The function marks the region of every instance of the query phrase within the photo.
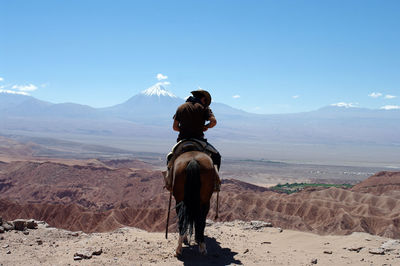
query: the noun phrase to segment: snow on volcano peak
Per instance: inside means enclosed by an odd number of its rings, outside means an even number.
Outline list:
[[[143,94],[147,96],[158,96],[158,97],[162,96],[166,96],[174,98],[178,98],[174,94],[166,90],[161,84],[162,83],[158,83],[141,92]]]

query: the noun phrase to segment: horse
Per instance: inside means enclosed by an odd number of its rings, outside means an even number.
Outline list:
[[[199,252],[204,255],[208,253],[204,239],[204,231],[206,223],[206,218],[209,211],[211,197],[214,191],[214,186],[217,174],[211,157],[204,153],[199,151],[189,151],[178,156],[175,161],[173,167],[173,193],[176,203],[176,211],[178,218],[179,237],[178,241],[178,245],[176,249],[176,256],[182,255],[182,243],[187,241],[187,234],[192,235],[194,226],[195,236],[195,240],[199,246]]]

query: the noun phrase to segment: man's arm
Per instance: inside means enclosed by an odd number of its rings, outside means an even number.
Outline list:
[[[179,132],[180,131],[179,124],[179,120],[178,122],[175,118],[173,124],[173,129],[174,131],[178,131]]]
[[[209,120],[210,122],[204,126],[204,127],[203,131],[207,131],[207,129],[212,128],[217,124],[217,121],[214,115],[213,115],[211,116],[210,116]]]

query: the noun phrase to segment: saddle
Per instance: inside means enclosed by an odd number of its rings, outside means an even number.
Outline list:
[[[214,154],[218,154],[218,151],[212,146],[205,141],[204,141],[197,139],[192,138],[188,139],[185,139],[180,141],[174,146],[172,150],[167,156],[167,165],[169,165],[173,163],[178,156],[186,152],[193,151],[198,151],[203,152],[210,156],[212,159],[214,156]]]

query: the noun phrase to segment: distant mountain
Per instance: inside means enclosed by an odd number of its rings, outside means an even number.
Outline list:
[[[86,105],[82,105],[73,103],[67,103],[55,104],[48,102],[42,101],[30,96],[21,95],[4,93],[0,93],[0,111],[2,116],[33,117],[41,118],[46,117],[71,118],[95,118],[97,111],[96,109]]]
[[[150,145],[154,143],[174,142],[177,133],[172,131],[172,118],[178,106],[182,104],[185,100],[174,95],[158,83],[120,104],[105,108],[93,108],[89,106],[71,103],[55,104],[38,100],[29,96],[0,93],[0,133],[37,134],[55,134],[59,137],[67,134],[71,138],[81,139],[82,135],[86,136],[92,141],[99,137],[106,137],[118,139],[118,144],[121,137],[145,140]],[[218,123],[216,127],[206,132],[206,137],[210,138],[214,143],[222,143],[232,150],[238,145],[247,146],[252,145],[263,152],[263,147],[271,143],[284,144],[319,145],[387,145],[400,147],[400,110],[375,110],[359,108],[347,108],[335,106],[327,106],[315,111],[289,114],[262,115],[249,113],[220,103],[213,102],[210,106],[216,116]]]
[[[335,106],[327,106],[319,109],[315,111],[309,112],[312,114],[318,116],[322,116],[326,117],[328,116],[332,116],[336,118],[341,117],[345,117],[350,118],[348,117],[361,118],[399,118],[400,110],[395,110],[373,109],[362,108],[356,107],[352,107],[348,108]]]
[[[15,94],[11,94],[3,92],[0,92],[0,109],[1,115],[33,115],[39,113],[44,110],[53,104],[46,102],[42,101],[30,96]]]
[[[358,144],[362,143],[371,145],[400,145],[400,111],[398,110],[389,111],[385,110],[375,110],[360,108],[348,108],[329,106],[315,111],[299,113],[253,116],[248,117],[244,122],[243,126],[254,134],[255,139],[261,139],[275,142],[332,144]]]
[[[158,83],[153,86],[132,97],[125,102],[111,107],[99,109],[105,115],[119,118],[143,124],[154,125],[161,125],[172,124],[172,118],[178,106],[185,101],[165,89],[161,84]]]
[[[176,96],[172,93],[166,90],[161,84],[158,83],[153,86],[132,97],[125,102],[111,107],[101,109],[102,113],[112,116],[143,124],[170,126],[172,123],[172,118],[176,111],[178,106],[184,103],[185,100]],[[212,102],[212,111],[218,114],[218,119],[227,120],[236,120],[240,117],[258,116],[256,114],[252,114],[229,106],[225,104]]]

